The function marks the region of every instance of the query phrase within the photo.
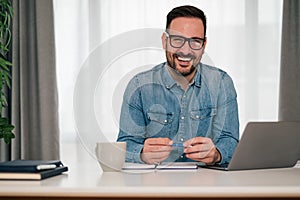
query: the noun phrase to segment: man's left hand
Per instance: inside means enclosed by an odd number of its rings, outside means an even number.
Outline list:
[[[210,138],[204,137],[196,137],[187,141],[183,144],[185,148],[183,153],[185,153],[187,158],[208,164],[213,164],[220,161],[221,160],[221,156],[219,152]]]

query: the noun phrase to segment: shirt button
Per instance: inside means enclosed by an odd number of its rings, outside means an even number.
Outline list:
[[[196,115],[196,118],[199,119],[201,117],[198,115]]]
[[[185,117],[183,116],[181,118],[183,121]]]
[[[183,142],[185,140],[182,138],[180,138],[180,141]]]
[[[181,158],[183,158],[182,154],[180,157]]]
[[[169,120],[164,120],[164,123],[167,123],[168,121]]]

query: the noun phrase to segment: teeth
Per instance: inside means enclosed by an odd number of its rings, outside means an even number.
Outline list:
[[[190,58],[186,57],[178,57],[178,60],[187,62],[191,61],[191,58],[189,57]]]

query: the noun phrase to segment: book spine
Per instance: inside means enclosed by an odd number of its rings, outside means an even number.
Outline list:
[[[64,166],[62,167],[58,167],[55,169],[46,170],[41,172],[40,173],[41,178],[40,176],[40,178],[41,180],[47,178],[58,175],[64,172],[68,171],[68,167]]]

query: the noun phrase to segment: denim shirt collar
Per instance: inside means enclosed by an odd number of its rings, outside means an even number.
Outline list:
[[[167,63],[163,63],[164,67],[162,69],[161,74],[162,80],[164,84],[167,89],[171,89],[173,86],[177,84],[177,83],[173,78],[167,68]],[[200,88],[201,86],[201,79],[202,63],[201,63],[197,66],[198,68],[196,74],[192,82],[195,86]]]

